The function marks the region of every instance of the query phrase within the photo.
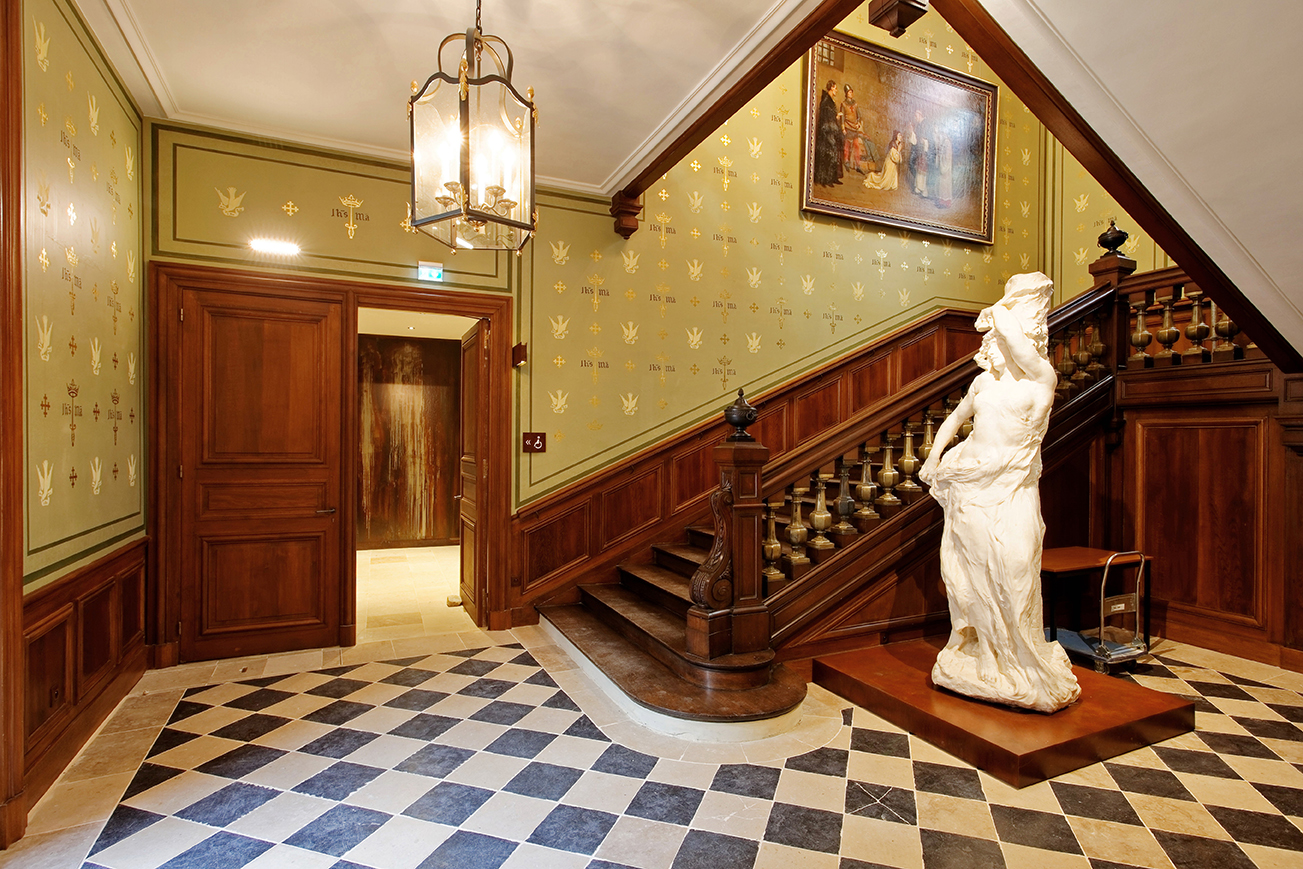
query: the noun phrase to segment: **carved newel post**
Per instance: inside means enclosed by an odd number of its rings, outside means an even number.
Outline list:
[[[716,542],[709,556],[694,575],[691,587],[693,602],[687,618],[687,646],[689,653],[704,658],[765,650],[770,646],[770,617],[764,601],[762,546],[765,505],[760,491],[762,470],[771,452],[745,430],[757,420],[758,412],[747,401],[739,388],[737,400],[724,411],[724,418],[735,430],[713,450],[721,475],[721,487],[710,499],[715,516]]]
[[[1109,229],[1099,236],[1097,243],[1107,251],[1088,267],[1098,286],[1108,285],[1117,288],[1122,280],[1133,273],[1137,266],[1137,261],[1118,251],[1129,238],[1129,234],[1117,228],[1114,220],[1110,219]],[[1102,342],[1112,348],[1114,357],[1107,366],[1112,372],[1127,366],[1127,348],[1130,343],[1126,328],[1130,322],[1128,300],[1119,295],[1117,301],[1117,308],[1111,317],[1111,323],[1106,332],[1107,338]],[[1142,310],[1140,314],[1142,325],[1144,315]],[[1137,352],[1143,354],[1143,348]]]

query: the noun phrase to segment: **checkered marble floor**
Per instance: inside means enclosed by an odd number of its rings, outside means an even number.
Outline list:
[[[515,643],[189,688],[181,698],[91,849],[83,869],[226,867],[536,869],[660,869],[946,867],[1303,867],[1303,697],[1294,691],[1193,665],[1176,655],[1160,655],[1125,678],[1197,700],[1197,732],[1017,791],[813,685],[808,702],[823,703],[832,716],[828,740],[817,747],[781,737],[738,746],[701,746],[652,734],[629,723],[599,728],[571,697],[587,697],[574,672],[548,674],[531,652]]]

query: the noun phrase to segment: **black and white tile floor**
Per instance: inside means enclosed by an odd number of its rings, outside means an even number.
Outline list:
[[[1017,791],[813,685],[802,727],[792,735],[739,744],[701,744],[653,734],[629,722],[537,630],[498,644],[185,688],[84,858],[83,869],[271,869],[434,869],[621,869],[769,867],[828,869],[988,867],[1303,867],[1303,679],[1245,661],[1251,679],[1209,665],[1212,654],[1170,643],[1130,678],[1148,686],[1197,699],[1197,732]]]

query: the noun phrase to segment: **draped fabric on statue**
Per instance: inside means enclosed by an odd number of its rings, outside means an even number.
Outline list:
[[[1003,455],[977,454],[968,440],[948,450],[939,462],[931,492],[944,509],[945,525],[941,550],[941,569],[948,593],[952,630],[947,646],[939,653],[932,675],[934,683],[976,698],[1042,711],[1055,711],[1076,699],[1080,691],[1063,648],[1044,639],[1040,575],[1044,527],[1039,504],[1040,448],[1049,416],[1036,423],[1026,418],[1018,392],[1027,386],[1026,381],[990,379],[975,396],[975,426],[1000,429]]]

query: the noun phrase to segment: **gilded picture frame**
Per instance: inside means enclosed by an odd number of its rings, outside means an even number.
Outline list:
[[[834,32],[815,45],[806,57],[801,209],[986,244],[994,242],[993,210],[998,91],[994,84]]]

